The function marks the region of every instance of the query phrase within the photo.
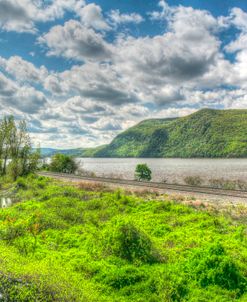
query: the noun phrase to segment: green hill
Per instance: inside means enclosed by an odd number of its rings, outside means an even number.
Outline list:
[[[143,121],[135,126],[120,134],[109,144],[95,151],[92,155],[94,157],[179,157],[183,158],[200,157],[247,157],[247,110],[223,110],[203,109],[195,113],[185,117],[170,119],[155,119]]]

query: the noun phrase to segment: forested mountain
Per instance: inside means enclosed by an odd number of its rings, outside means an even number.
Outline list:
[[[108,145],[94,152],[93,156],[98,157],[180,157],[184,158],[199,157],[247,157],[247,110],[223,110],[204,109],[185,117],[170,119],[159,119],[145,120],[120,134]]]

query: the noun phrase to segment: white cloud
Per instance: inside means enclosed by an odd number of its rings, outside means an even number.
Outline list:
[[[142,92],[145,92],[144,97],[148,98],[153,95],[153,91],[160,92],[168,85],[181,86],[195,84],[208,72],[211,66],[215,66],[220,49],[220,43],[217,37],[210,31],[214,24],[213,17],[209,17],[207,22],[207,16],[192,10],[184,11],[180,9],[169,22],[170,31],[158,36],[141,38],[120,38],[117,43],[114,59],[118,73],[126,76],[130,79],[133,86],[141,88]],[[184,27],[180,22],[180,18],[184,19]],[[204,17],[203,25],[198,25]]]
[[[52,21],[58,18],[62,18],[66,10],[67,11],[71,11],[81,9],[85,4],[83,0],[54,0],[47,6],[44,1],[28,0],[0,0],[0,28],[7,31],[26,32],[33,33],[37,32],[35,25],[37,22],[41,22]]]
[[[224,48],[229,52],[235,52],[247,49],[247,34],[245,34],[241,33],[238,38],[234,41],[233,41]]]
[[[230,23],[235,26],[239,29],[247,33],[247,13],[242,10],[242,9],[234,7],[231,11],[229,18],[228,18]]]
[[[94,30],[83,25],[79,21],[71,20],[66,22],[63,26],[59,25],[52,27],[49,32],[38,38],[38,43],[45,45],[49,48],[48,55],[52,56],[60,56],[71,59],[70,58],[82,61],[87,60],[91,60],[91,61],[108,59],[111,54],[111,47],[108,43],[104,41],[103,37],[100,33],[96,33]]]
[[[133,23],[138,24],[144,21],[144,18],[139,14],[135,13],[125,14],[121,14],[119,10],[111,10],[110,14],[109,12],[109,17],[112,24],[115,25],[130,23]]]
[[[41,92],[36,90],[32,87],[24,86],[20,86],[10,79],[1,73],[0,74],[0,103],[5,106],[10,107],[16,111],[32,114],[37,112],[42,109],[46,105],[47,101],[45,95]]]
[[[92,27],[97,30],[110,30],[111,28],[106,22],[102,14],[102,10],[101,7],[93,3],[92,3],[90,4],[89,4],[80,9],[77,13],[80,17],[81,18],[81,22],[88,27]]]
[[[171,14],[173,10],[167,3],[166,1],[162,0],[160,0],[158,4],[161,9],[160,11],[154,11],[149,13],[151,20],[164,20],[171,15]]]
[[[122,80],[122,77],[115,71],[114,67],[110,64],[88,63],[81,66],[74,66],[72,69],[59,74],[59,82],[63,91],[64,87],[69,93],[80,94],[81,97],[108,104],[110,104],[113,106],[118,106],[126,103],[135,102],[137,99],[136,93],[131,89],[129,89],[128,84]]]
[[[3,58],[0,57],[0,68],[2,67],[7,73],[15,77],[16,81],[21,83],[26,82],[31,82],[38,83],[42,82],[44,78],[48,77],[48,72],[46,68],[43,66],[40,68],[35,67],[33,64],[22,59],[21,57],[17,56],[12,56],[7,60]]]

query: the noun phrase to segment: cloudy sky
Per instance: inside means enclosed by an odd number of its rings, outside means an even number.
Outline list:
[[[247,2],[242,0],[179,0],[158,1],[154,0],[99,0],[95,2],[84,0],[0,0],[0,105],[1,115],[12,114],[18,119],[26,119],[32,136],[36,144],[40,142],[42,147],[69,148],[94,146],[109,142],[118,133],[140,121],[149,118],[183,116],[205,107],[225,109],[232,108],[247,108]]]

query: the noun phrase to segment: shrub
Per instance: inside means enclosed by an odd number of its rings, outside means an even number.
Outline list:
[[[247,288],[247,281],[239,272],[238,268],[232,260],[226,253],[223,247],[219,244],[215,244],[211,246],[206,250],[202,253],[198,254],[194,259],[191,264],[191,270],[195,276],[197,281],[201,287],[206,287],[212,285],[217,285],[224,289],[231,290],[236,290],[241,295]]]
[[[71,157],[67,155],[61,154],[55,154],[52,158],[50,165],[49,164],[49,169],[54,172],[67,173],[74,173],[77,169],[77,165],[74,159]]]
[[[119,258],[125,259],[131,262],[136,262],[153,263],[161,261],[161,257],[157,251],[154,247],[152,242],[148,236],[140,230],[135,227],[132,223],[126,222],[120,222],[116,230],[110,240],[110,248],[116,256],[121,257]]]
[[[201,180],[200,176],[188,176],[184,178],[184,182],[188,185],[194,186],[198,186],[202,185],[202,178]]]
[[[105,280],[104,281],[105,284],[109,285],[115,289],[120,289],[128,286],[132,286],[135,284],[147,279],[147,275],[143,272],[136,268],[130,265],[122,267],[111,269],[106,272],[98,277],[100,281],[101,280]]]
[[[136,166],[135,173],[135,178],[140,181],[143,180],[145,180],[150,181],[152,178],[151,173],[152,175],[152,173],[151,169],[146,165],[148,164],[139,164]]]
[[[13,160],[8,164],[7,169],[7,174],[15,181],[18,177],[19,175],[23,175],[23,171],[21,161],[19,159],[15,159]]]
[[[25,178],[18,178],[16,184],[16,188],[19,189],[26,190],[27,189],[27,185],[24,179]]]

